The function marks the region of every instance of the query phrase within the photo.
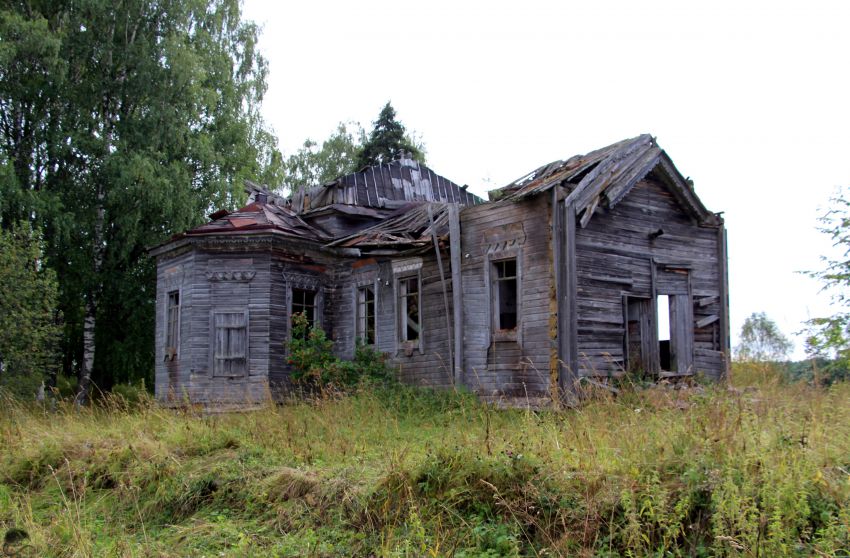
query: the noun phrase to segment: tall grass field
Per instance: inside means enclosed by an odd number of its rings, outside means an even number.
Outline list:
[[[737,367],[730,386],[627,388],[617,395],[594,393],[578,408],[561,411],[500,410],[467,394],[399,388],[363,388],[352,395],[319,397],[249,412],[213,415],[165,409],[146,399],[132,405],[115,396],[80,411],[61,403],[53,410],[4,399],[0,409],[0,534],[6,533],[0,556],[122,557],[219,556],[485,557],[614,556],[850,556],[850,385],[841,382],[829,387],[781,383],[768,367]]]

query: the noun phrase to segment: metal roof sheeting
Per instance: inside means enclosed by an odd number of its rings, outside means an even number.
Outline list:
[[[363,169],[357,172],[346,175],[326,185],[296,192],[289,198],[288,203],[292,210],[299,214],[334,204],[343,204],[364,207],[380,208],[397,207],[401,204],[411,202],[432,202],[455,203],[463,205],[475,205],[485,201],[463,187],[435,173],[423,164],[408,157]]]

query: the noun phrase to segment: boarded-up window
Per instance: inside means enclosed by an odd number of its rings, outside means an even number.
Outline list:
[[[167,354],[173,358],[177,356],[177,350],[179,343],[180,300],[180,291],[172,291],[168,293],[166,318],[167,320],[167,326],[166,341],[165,345]]]
[[[513,258],[493,262],[494,273],[492,275],[494,283],[492,293],[494,297],[494,326],[496,330],[516,330],[518,322],[518,291],[517,260]]]
[[[248,311],[219,311],[213,314],[214,343],[213,360],[213,375],[218,376],[242,376],[247,374],[248,360]]]
[[[356,328],[356,338],[367,345],[375,345],[375,292],[373,286],[364,286],[357,289]]]
[[[421,330],[420,310],[419,301],[420,297],[419,282],[418,276],[399,278],[399,318],[400,328],[399,335],[401,341],[418,341],[420,336]]]
[[[303,314],[306,318],[310,328],[315,327],[316,313],[316,291],[312,290],[297,288],[293,288],[290,312],[290,316],[294,317],[297,314]]]

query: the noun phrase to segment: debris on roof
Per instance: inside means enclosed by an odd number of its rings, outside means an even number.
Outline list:
[[[392,216],[376,225],[352,235],[339,239],[329,244],[331,246],[338,246],[363,248],[376,247],[387,247],[391,246],[413,248],[431,246],[433,231],[438,238],[445,237],[448,233],[449,228],[448,219],[448,210],[449,204],[443,203],[414,202],[398,210],[396,215]]]
[[[666,154],[648,133],[634,138],[624,140],[584,155],[577,155],[563,161],[555,161],[537,169],[508,185],[490,193],[490,200],[518,201],[545,192],[556,186],[562,186],[568,194],[567,200],[574,205],[577,215],[581,215],[580,226],[586,226],[598,206],[603,202],[609,207],[616,205],[631,189],[634,185],[657,167],[661,167],[661,174],[671,186],[677,197],[701,222],[714,223],[716,216],[705,208],[694,193],[692,183],[680,175]]]
[[[186,237],[210,234],[233,233],[264,230],[271,230],[288,235],[309,240],[324,242],[331,239],[326,235],[303,221],[300,217],[287,208],[272,204],[253,202],[233,212],[217,212],[212,215],[213,220],[185,233]]]

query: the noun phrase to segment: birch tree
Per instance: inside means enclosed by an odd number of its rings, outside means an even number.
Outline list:
[[[258,110],[266,87],[266,62],[256,49],[258,30],[254,24],[242,20],[239,0],[64,0],[4,2],[0,19],[0,103],[3,109],[2,163],[15,171],[0,192],[0,224],[22,216],[43,225],[49,258],[59,278],[61,307],[66,317],[64,369],[79,373],[78,403],[86,403],[92,380],[107,388],[112,382],[149,377],[153,358],[154,270],[145,250],[202,221],[210,208],[232,208],[241,201],[243,180],[279,175],[281,160],[274,137],[264,127]],[[30,40],[4,40],[12,35]]]

